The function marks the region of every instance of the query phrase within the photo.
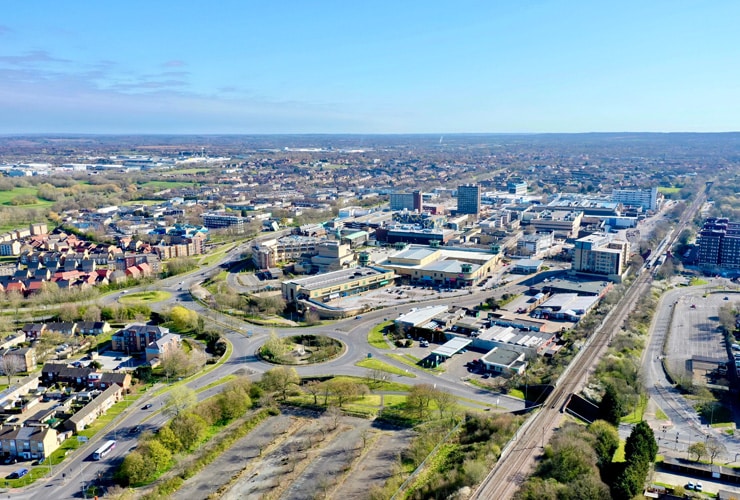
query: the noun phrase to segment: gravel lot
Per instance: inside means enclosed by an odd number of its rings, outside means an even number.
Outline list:
[[[219,459],[196,477],[190,479],[187,483],[199,485],[181,489],[176,498],[204,498],[241,471],[239,478],[230,485],[220,498],[231,500],[250,498],[276,498],[307,500],[315,498],[362,499],[373,485],[382,485],[392,472],[392,464],[400,451],[407,447],[414,431],[389,429],[374,426],[371,420],[342,416],[336,430],[330,430],[331,419],[306,414],[283,415],[271,418]],[[273,440],[260,457],[257,443]],[[363,438],[366,445],[363,449]]]

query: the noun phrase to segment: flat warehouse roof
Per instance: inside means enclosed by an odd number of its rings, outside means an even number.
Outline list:
[[[378,276],[392,271],[377,267],[358,267],[354,268],[346,269],[289,281],[285,283],[294,283],[299,285],[308,290],[319,289],[360,279]]]
[[[429,321],[436,316],[448,311],[449,307],[446,305],[439,305],[437,306],[430,306],[406,313],[399,316],[396,321],[400,323],[404,323],[416,326]]]
[[[433,351],[432,354],[443,356],[448,358],[452,356],[472,343],[472,340],[459,337],[454,337],[443,345]]]

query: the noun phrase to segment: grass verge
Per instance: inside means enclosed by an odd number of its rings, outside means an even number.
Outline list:
[[[403,354],[387,353],[386,355],[395,360],[407,365],[415,368],[421,370],[425,371],[429,373],[436,374],[442,373],[445,371],[441,366],[436,368],[431,369],[423,367],[419,363],[420,359],[417,358],[409,354]]]
[[[376,359],[366,359],[356,363],[356,366],[358,366],[372,370],[379,370],[388,373],[396,375],[410,377],[415,379],[416,375],[412,373],[397,367]]]
[[[389,321],[377,325],[369,331],[368,336],[368,343],[372,346],[379,349],[388,349],[390,348],[382,332],[393,323]]]
[[[639,399],[638,403],[634,410],[627,415],[622,418],[620,422],[627,424],[636,424],[643,420],[644,415],[647,405],[647,395],[642,394]]]
[[[145,291],[143,292],[139,292],[119,297],[118,302],[125,304],[145,304],[159,302],[167,299],[171,297],[171,293],[163,291]]]

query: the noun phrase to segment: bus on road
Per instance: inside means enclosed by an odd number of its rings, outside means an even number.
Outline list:
[[[93,460],[99,461],[103,459],[107,455],[115,448],[116,444],[116,440],[109,440],[103,445],[94,452],[92,456]]]

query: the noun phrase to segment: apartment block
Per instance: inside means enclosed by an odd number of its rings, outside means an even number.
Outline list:
[[[612,201],[632,206],[640,206],[646,210],[657,210],[659,205],[658,200],[658,192],[657,187],[646,189],[640,189],[636,188],[632,189],[617,189],[612,191]]]
[[[602,275],[617,282],[626,270],[629,257],[629,243],[622,240],[613,239],[607,234],[600,233],[590,235],[575,241],[573,264],[573,270],[579,273]]]
[[[736,269],[740,268],[740,222],[731,222],[726,218],[713,218],[706,219],[698,238],[698,261],[700,265],[722,267],[720,268]]]

